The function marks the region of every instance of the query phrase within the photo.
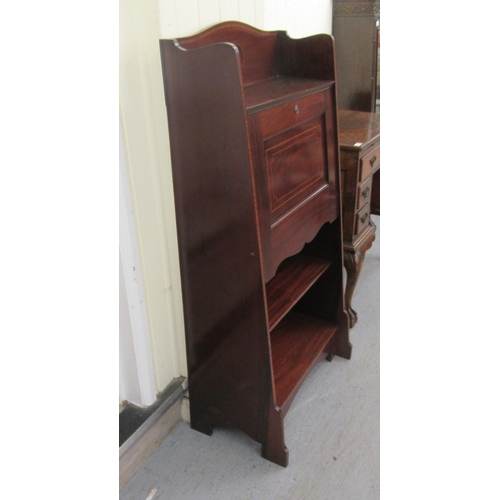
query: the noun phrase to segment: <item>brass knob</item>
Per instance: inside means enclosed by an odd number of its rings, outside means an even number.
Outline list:
[[[376,162],[377,158],[375,155],[374,157],[370,159],[370,164],[372,168],[375,162]]]
[[[362,195],[362,196],[365,200],[367,198],[369,191],[369,187],[367,187],[363,190]]]
[[[368,217],[368,213],[367,213],[363,215],[360,220],[361,220],[361,223],[364,223],[366,221]]]

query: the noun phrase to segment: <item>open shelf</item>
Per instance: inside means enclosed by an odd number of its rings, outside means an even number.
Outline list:
[[[274,106],[292,99],[302,97],[308,95],[312,92],[316,92],[330,88],[333,82],[328,80],[320,80],[292,77],[277,77],[263,80],[249,84],[244,87],[244,95],[247,112],[250,114],[260,111],[270,106]]]
[[[292,311],[282,320],[271,335],[271,349],[276,401],[277,405],[281,408],[283,415],[287,411],[300,385],[317,361],[327,356],[327,346],[338,328],[335,324],[314,317],[301,314]]]
[[[269,323],[269,329],[272,330],[278,323],[327,269],[332,263],[326,260],[298,254],[285,260],[281,265],[275,277],[270,280],[266,285],[267,304]]]

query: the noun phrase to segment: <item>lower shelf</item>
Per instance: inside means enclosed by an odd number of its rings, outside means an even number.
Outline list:
[[[271,331],[278,323],[319,278],[328,268],[332,264],[329,261],[299,254],[287,259],[281,264],[275,277],[266,284],[266,291],[269,321],[269,327]]]
[[[271,334],[271,346],[276,402],[285,415],[294,397],[307,374],[317,362],[328,355],[327,347],[337,329],[336,325],[327,321],[298,313],[292,311],[282,320]]]

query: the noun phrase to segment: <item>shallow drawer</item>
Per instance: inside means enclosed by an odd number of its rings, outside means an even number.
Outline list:
[[[357,210],[362,207],[367,203],[369,203],[371,198],[372,182],[372,176],[371,176],[358,186],[358,193],[356,209]]]
[[[379,169],[380,165],[380,147],[377,147],[361,159],[360,178],[360,182],[367,178],[366,177],[370,175]]]
[[[325,91],[323,91],[276,106],[260,112],[257,117],[260,123],[261,133],[264,138],[269,137],[311,118],[324,113],[326,106],[326,102]]]
[[[368,203],[357,213],[356,218],[356,234],[358,235],[362,233],[365,228],[369,225],[370,219],[370,204]]]

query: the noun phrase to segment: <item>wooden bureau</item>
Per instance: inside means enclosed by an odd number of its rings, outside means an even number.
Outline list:
[[[343,205],[344,266],[347,272],[347,279],[345,297],[347,310],[350,317],[350,328],[357,323],[357,313],[352,309],[351,302],[355,287],[359,276],[366,251],[370,248],[375,238],[375,232],[376,228],[370,217],[371,213],[379,214],[380,150],[380,115],[375,113],[347,110],[339,110],[339,137],[341,165]],[[372,196],[377,206],[372,208]]]
[[[282,466],[288,465],[288,450],[285,445],[284,418],[306,375],[317,362],[339,356],[350,359],[349,320],[344,301],[343,264],[339,157],[333,37],[319,34],[302,39],[291,39],[284,31],[266,32],[238,22],[226,22],[187,38],[160,41],[170,138],[186,337],[191,427],[210,436],[214,426],[232,426],[240,429],[262,445],[262,456]]]

